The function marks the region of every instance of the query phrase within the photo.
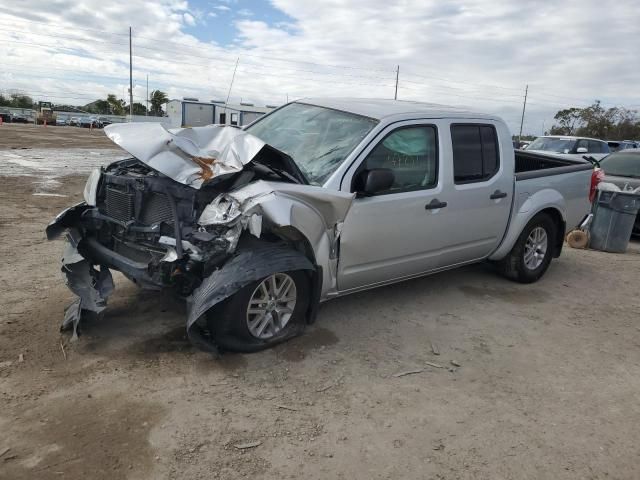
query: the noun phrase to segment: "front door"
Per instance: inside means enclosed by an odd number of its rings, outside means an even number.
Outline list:
[[[440,200],[442,193],[442,181],[437,126],[432,123],[417,123],[413,121],[388,127],[379,135],[379,140],[362,153],[364,158],[353,174],[352,191],[358,191],[358,180],[366,170],[382,168],[391,170],[394,175],[394,181],[390,188],[370,196],[359,195],[354,201],[345,221],[341,235],[338,274],[338,289],[342,291],[368,286],[418,274],[438,267],[437,255],[442,246],[441,225],[448,212]]]

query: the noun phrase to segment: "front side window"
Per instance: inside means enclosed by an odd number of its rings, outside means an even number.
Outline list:
[[[453,124],[451,130],[454,171],[454,183],[460,184],[485,181],[495,175],[499,168],[499,153],[497,135],[494,127],[490,125],[469,124],[461,125]]]
[[[370,118],[354,114],[301,103],[292,103],[260,119],[246,130],[272,146],[288,154],[294,160],[311,185],[322,185],[378,122]]]
[[[394,182],[388,190],[375,193],[379,194],[385,194],[433,188],[437,183],[438,152],[436,130],[434,126],[401,127],[387,135],[368,155],[358,171],[377,169],[388,169],[392,171],[394,176]]]

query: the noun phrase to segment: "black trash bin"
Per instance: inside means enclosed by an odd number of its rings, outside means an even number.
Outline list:
[[[590,238],[589,247],[594,249],[608,252],[621,253],[626,252],[640,204],[640,195],[635,193],[618,191],[599,190],[593,209],[593,218],[590,228]]]

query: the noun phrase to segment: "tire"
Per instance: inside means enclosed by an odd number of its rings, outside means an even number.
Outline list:
[[[310,299],[310,283],[308,275],[303,271],[286,271],[272,274],[260,280],[251,283],[241,289],[235,294],[208,312],[207,319],[208,328],[218,348],[224,351],[251,353],[269,348],[301,334],[304,330],[306,323],[306,315]],[[291,294],[289,298],[295,296],[295,304],[279,302],[275,302],[273,309],[265,318],[270,317],[261,334],[257,335],[262,324],[260,313],[249,313],[250,300],[253,300],[252,306],[258,307],[254,311],[262,309],[265,304],[265,310],[271,309],[271,303],[256,303],[258,298],[263,297],[264,291],[261,286],[266,282],[270,282],[273,276],[277,276],[276,284],[282,286],[285,278],[294,285],[295,295]],[[291,310],[291,314],[283,314],[273,313],[274,309],[280,311]],[[283,327],[279,328],[278,321],[282,321],[286,316],[286,323]]]
[[[532,283],[537,281],[546,271],[552,259],[557,237],[557,226],[550,216],[544,213],[539,213],[530,220],[523,230],[513,248],[505,258],[498,262],[498,267],[503,275],[512,280],[522,283]],[[546,238],[546,248],[543,255],[540,248],[534,248],[541,243],[533,241],[528,244],[531,239],[535,240],[538,233],[538,239],[542,230]],[[531,254],[532,246],[535,253]]]

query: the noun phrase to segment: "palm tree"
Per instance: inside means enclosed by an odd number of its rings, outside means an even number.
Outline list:
[[[159,116],[163,116],[162,105],[168,102],[167,94],[159,90],[155,90],[151,92],[149,101],[151,105],[150,112],[151,115]]]

